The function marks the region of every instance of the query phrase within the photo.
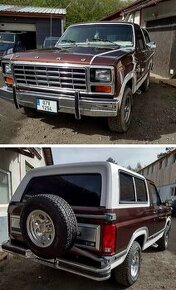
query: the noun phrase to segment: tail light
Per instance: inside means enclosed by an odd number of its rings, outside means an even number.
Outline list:
[[[111,255],[115,253],[116,243],[116,225],[114,224],[106,224],[108,225],[103,225],[102,236],[102,249],[103,253],[107,255]]]

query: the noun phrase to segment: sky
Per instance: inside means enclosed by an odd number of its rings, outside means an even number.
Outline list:
[[[78,162],[93,161],[106,161],[110,156],[121,166],[126,167],[129,165],[134,168],[135,168],[138,162],[140,162],[143,168],[157,159],[157,154],[165,151],[165,146],[149,146],[151,145],[137,147],[129,146],[122,147],[116,146],[92,146],[70,146],[69,147],[65,146],[60,146],[52,149],[53,154],[54,164],[62,164]]]

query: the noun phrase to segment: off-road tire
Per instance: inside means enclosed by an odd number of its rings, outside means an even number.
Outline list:
[[[128,287],[135,283],[137,280],[139,276],[140,271],[141,259],[141,247],[138,242],[134,241],[132,245],[124,262],[119,266],[114,269],[113,268],[112,274],[113,278],[117,283],[126,287]],[[139,267],[137,275],[134,277],[132,277],[131,272],[131,265],[133,256],[136,251],[140,252],[139,253]]]
[[[157,246],[158,244],[157,250],[161,251],[165,251],[168,247],[168,242],[170,229],[170,225],[168,225],[165,230],[163,235],[162,238],[157,241]]]
[[[77,221],[74,213],[70,205],[63,199],[59,196],[54,195],[50,194],[40,194],[32,197],[27,200],[23,208],[21,213],[20,224],[22,235],[25,241],[34,254],[38,256],[43,258],[50,259],[63,256],[73,245],[76,239],[77,233]],[[41,210],[48,214],[52,221],[55,229],[55,234],[54,239],[51,245],[44,248],[40,247],[33,243],[33,242],[28,234],[27,227],[27,219],[30,213],[35,210]]]
[[[147,92],[149,90],[150,84],[150,71],[147,76],[147,77],[143,83],[140,88],[142,92]]]
[[[121,107],[119,111],[118,112],[116,117],[108,117],[108,124],[110,131],[115,132],[122,133],[127,131],[130,125],[132,116],[132,115],[133,95],[131,89],[127,87],[125,90],[122,100]],[[129,109],[130,111],[129,116],[126,121],[125,119],[125,108],[127,108],[127,103],[129,100]]]

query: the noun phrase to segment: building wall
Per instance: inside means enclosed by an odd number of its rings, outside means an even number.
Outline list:
[[[172,154],[163,158],[141,170],[140,173],[144,175],[147,178],[153,180],[160,192],[161,197],[163,201],[167,199],[176,199],[176,196],[172,196],[172,189],[176,187],[176,150],[174,150]]]
[[[176,59],[175,55],[176,47],[176,0],[169,0],[158,3],[155,6],[147,7],[141,10],[140,20],[138,16],[139,15],[139,11],[132,12],[132,13],[125,16],[125,20],[128,21],[134,22],[141,25],[142,27],[147,28],[151,38],[151,40],[156,42],[156,52],[154,56],[154,62],[153,73],[154,73],[166,78],[170,78],[176,75]]]
[[[45,38],[46,37],[50,36],[50,19],[46,18],[47,19],[34,18],[30,18],[24,17],[26,18],[20,17],[1,17],[0,19],[0,23],[1,25],[5,23],[21,23],[28,24],[26,23],[33,24],[34,24],[36,28],[36,34],[37,48],[41,48]],[[52,19],[52,36],[58,37],[59,38],[61,36],[62,32],[62,20],[58,18],[59,19]],[[25,32],[25,27],[24,30]]]
[[[10,187],[9,200],[9,202],[12,195],[13,195],[16,189],[26,173],[26,162],[29,167],[37,168],[35,167],[41,167],[46,165],[45,162],[44,156],[42,150],[41,153],[42,158],[40,161],[37,157],[33,158],[28,157],[17,153],[13,151],[7,150],[0,148],[0,171],[3,170],[3,171],[8,173],[11,181]],[[1,204],[0,202],[0,246],[2,242],[8,238],[7,221],[7,210],[8,204]]]

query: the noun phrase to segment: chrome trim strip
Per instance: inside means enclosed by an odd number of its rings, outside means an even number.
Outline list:
[[[116,214],[114,213],[107,213],[103,215],[99,215],[85,214],[76,214],[77,219],[78,218],[82,218],[95,219],[110,221],[115,221],[116,219]]]

